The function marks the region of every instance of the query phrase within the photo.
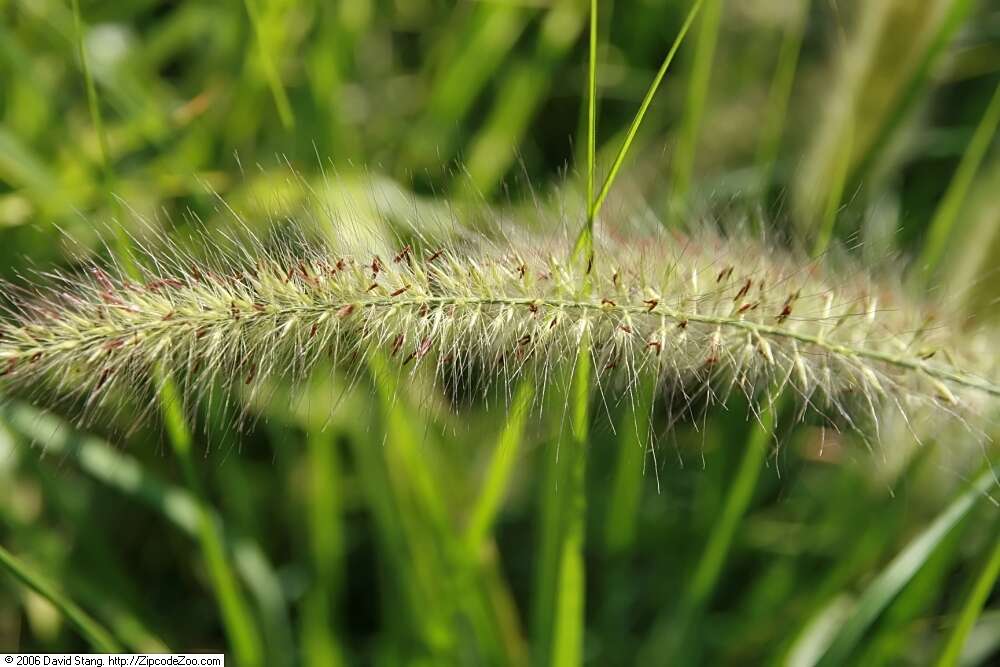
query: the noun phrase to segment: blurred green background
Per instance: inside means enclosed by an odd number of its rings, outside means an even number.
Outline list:
[[[88,254],[105,255],[109,229],[124,225],[140,240],[158,230],[184,244],[194,226],[224,231],[234,225],[217,192],[262,235],[289,224],[323,232],[329,200],[386,228],[440,216],[473,226],[479,217],[533,215],[536,195],[582,198],[588,3],[582,0],[276,0],[81,2],[78,22],[69,0],[0,0],[0,276],[18,284],[26,271],[72,267]],[[333,369],[321,369],[309,387],[273,387],[273,398],[250,404],[248,428],[233,429],[235,406],[189,406],[194,472],[167,445],[157,420],[136,426],[123,410],[77,430],[72,405],[53,413],[13,400],[0,411],[0,543],[130,650],[226,650],[237,664],[545,664],[537,577],[555,436],[552,418],[517,420],[477,402],[455,406],[427,385],[403,386],[395,402],[386,377],[349,386]],[[588,664],[933,664],[988,664],[1000,654],[1000,600],[992,590],[1000,557],[1000,517],[996,505],[964,490],[957,451],[983,462],[975,443],[944,441],[918,448],[906,434],[890,434],[874,454],[846,437],[820,442],[819,428],[780,423],[777,456],[735,405],[699,428],[658,424],[658,459],[644,462],[633,432],[595,416],[588,475],[586,657]],[[908,283],[979,321],[996,321],[1000,269],[1000,4],[982,0],[706,0],[628,156],[625,188],[669,226],[710,215],[748,217],[774,239],[838,239],[871,264],[904,266]],[[687,0],[600,2],[598,157],[603,174],[690,5]],[[84,651],[89,645],[45,596],[0,575],[0,651]],[[625,405],[615,405],[611,422],[633,423]]]

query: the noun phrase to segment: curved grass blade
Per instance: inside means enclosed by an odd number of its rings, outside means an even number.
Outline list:
[[[186,490],[166,483],[149,473],[134,459],[118,451],[111,445],[95,437],[77,434],[68,426],[52,416],[19,404],[9,404],[0,407],[0,416],[15,432],[47,453],[71,457],[84,472],[99,482],[155,510],[190,537],[198,539],[203,513],[198,499]],[[233,555],[235,568],[256,599],[265,620],[265,636],[274,647],[274,661],[278,660],[279,651],[291,650],[291,633],[282,586],[272,566],[256,543],[239,537],[226,536],[226,544]],[[207,508],[211,521],[218,526],[222,525],[221,518],[213,511]]]
[[[852,191],[856,184],[863,182],[881,155],[885,155],[892,138],[903,125],[908,114],[913,110],[925,89],[936,64],[958,29],[976,4],[974,0],[953,0],[942,17],[937,29],[927,45],[913,69],[897,102],[880,126],[876,135],[870,142],[852,178]]]
[[[0,545],[0,566],[14,578],[53,604],[97,653],[119,653],[123,649],[107,630],[74,603],[59,592],[56,587]]]
[[[927,241],[921,256],[921,267],[925,274],[932,273],[941,259],[973,180],[1000,124],[1000,84],[998,84],[983,116],[936,211],[929,225]]]
[[[916,574],[954,527],[966,516],[995,481],[993,470],[988,468],[980,474],[967,489],[954,499],[942,513],[901,551],[864,591],[846,622],[840,626],[818,664],[825,666],[846,664],[847,660],[866,632],[895,597]]]
[[[993,543],[985,563],[963,604],[956,623],[948,635],[940,656],[936,664],[940,667],[954,667],[958,665],[965,645],[974,626],[982,611],[984,606],[1000,575],[1000,520],[994,520]]]
[[[476,550],[491,531],[496,516],[499,510],[520,452],[525,424],[527,420],[534,395],[534,386],[524,380],[518,386],[502,433],[498,441],[479,495],[470,516],[469,522],[465,532],[465,540],[470,550]]]

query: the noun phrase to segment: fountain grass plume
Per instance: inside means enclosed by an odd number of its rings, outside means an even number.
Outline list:
[[[156,395],[153,366],[160,363],[177,377],[186,401],[220,389],[256,392],[270,379],[303,380],[320,360],[355,369],[376,350],[410,373],[427,368],[448,385],[482,388],[529,378],[542,396],[588,336],[596,380],[606,399],[629,392],[646,376],[655,377],[659,391],[678,419],[694,415],[694,405],[724,404],[737,393],[756,405],[786,389],[810,412],[863,431],[875,430],[887,407],[909,415],[925,408],[962,416],[984,399],[1000,396],[988,334],[971,331],[931,306],[907,298],[900,286],[873,278],[856,266],[833,267],[827,259],[814,260],[741,233],[724,234],[705,227],[687,233],[663,231],[626,232],[613,227],[601,236],[602,268],[587,267],[571,260],[572,239],[568,233],[540,236],[517,230],[490,240],[484,235],[444,244],[404,243],[389,252],[362,252],[356,239],[323,246],[296,244],[274,250],[256,239],[227,255],[199,261],[175,247],[147,253],[139,281],[112,264],[91,264],[82,273],[50,275],[43,286],[9,290],[7,315],[0,324],[0,380],[9,394],[31,389],[81,397],[94,409],[146,389]],[[581,289],[583,271],[590,271],[589,290]]]

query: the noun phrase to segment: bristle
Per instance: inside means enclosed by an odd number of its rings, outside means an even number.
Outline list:
[[[439,379],[455,359],[482,367],[481,376],[511,382],[527,375],[540,384],[559,376],[551,367],[572,361],[585,334],[601,377],[620,378],[622,387],[636,387],[642,374],[655,373],[662,388],[704,386],[723,401],[734,387],[752,401],[764,401],[785,388],[821,413],[847,414],[844,404],[860,398],[865,406],[936,407],[951,414],[977,396],[1000,396],[991,374],[997,361],[962,353],[990,348],[973,342],[975,334],[946,327],[893,286],[875,283],[861,271],[835,275],[791,253],[780,253],[749,240],[700,232],[680,248],[665,234],[623,241],[602,238],[602,262],[627,269],[591,273],[586,291],[581,268],[567,261],[571,248],[563,238],[512,237],[504,242],[425,247],[406,244],[386,263],[375,253],[352,257],[333,247],[296,253],[267,251],[258,243],[250,255],[206,265],[187,257],[147,258],[150,266],[194,267],[175,274],[149,270],[140,285],[125,281],[113,267],[93,267],[83,281],[65,275],[0,324],[0,382],[14,390],[41,384],[80,394],[99,407],[117,388],[152,387],[153,365],[164,364],[195,394],[213,385],[253,385],[275,376],[301,380],[315,361],[329,357],[341,365],[361,364],[369,353],[381,349],[399,365],[414,369],[434,358]],[[715,278],[700,288],[698,275]]]

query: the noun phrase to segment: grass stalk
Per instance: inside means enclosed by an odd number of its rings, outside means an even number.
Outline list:
[[[587,86],[587,178],[586,201],[588,209],[587,218],[587,232],[592,235],[595,215],[598,207],[595,198],[596,161],[597,67],[598,0],[591,0],[589,22],[589,52]]]
[[[622,144],[600,189],[597,196],[590,205],[589,218],[596,218],[624,162],[626,156],[630,148],[660,85],[702,5],[705,0],[695,0],[682,26],[671,47],[667,53],[637,112],[630,125]]]
[[[57,590],[56,587],[0,545],[0,566],[14,578],[51,603],[88,643],[96,653],[118,653],[123,650],[110,632],[83,610]]]

